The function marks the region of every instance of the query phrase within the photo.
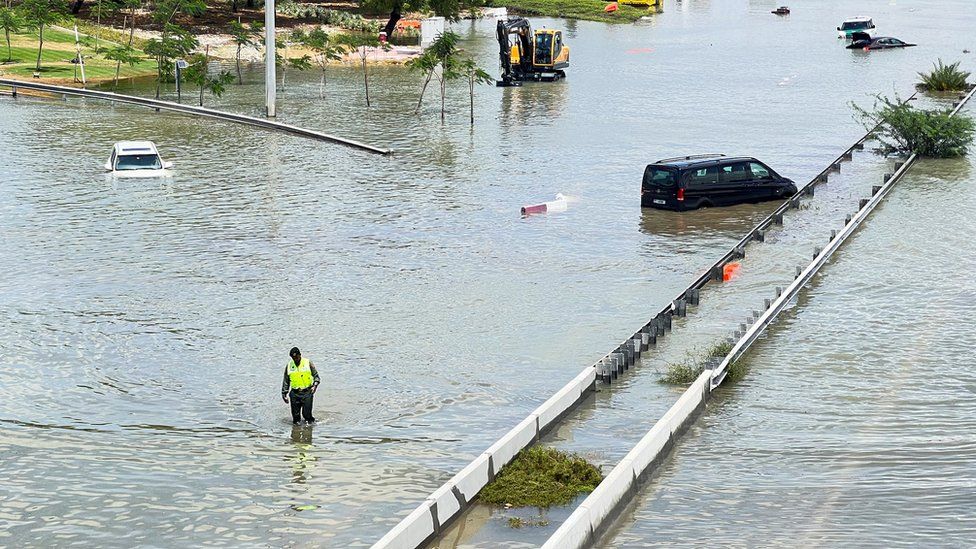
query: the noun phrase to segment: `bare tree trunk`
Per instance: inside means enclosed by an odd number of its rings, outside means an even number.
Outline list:
[[[323,67],[320,82],[320,99],[324,99],[324,94],[325,78],[325,71]]]
[[[99,42],[100,29],[101,29],[100,23],[101,9],[102,1],[98,0],[97,7],[96,24],[96,28],[94,34],[94,49],[97,54],[99,50],[98,46]]]
[[[469,81],[470,103],[470,122],[472,127],[474,124],[474,109],[473,105],[474,97],[474,78],[469,76]]]
[[[385,31],[388,40],[392,36],[398,22],[401,18],[401,11],[402,7],[401,3],[397,3],[391,11],[389,19],[384,29],[384,33]]]
[[[39,45],[37,58],[36,65],[36,71],[40,72],[41,68],[41,61],[43,42],[43,33],[44,27],[43,22],[39,27]]]
[[[7,61],[11,61],[12,59],[11,46],[10,38],[9,29],[5,29],[6,42],[8,51]]]
[[[362,62],[364,74],[364,80],[366,101],[367,107],[370,107],[369,91],[368,82],[368,74],[366,54],[366,46],[363,46]]]
[[[204,91],[206,80],[206,73],[209,62],[209,45],[206,45],[205,52],[204,65],[202,69],[203,73],[201,80],[200,90],[199,97],[199,104],[202,108],[203,105]]]
[[[428,72],[424,83],[422,89],[414,115],[415,114],[419,114],[419,112],[426,90],[433,75],[433,69]]]
[[[238,43],[237,47],[236,60],[236,68],[238,76],[239,84],[240,85],[244,84],[243,83],[241,68],[240,64],[241,58],[241,53],[242,45]]]
[[[440,80],[441,104],[441,121],[443,125],[445,118],[445,107],[446,85],[446,79],[443,75]]]

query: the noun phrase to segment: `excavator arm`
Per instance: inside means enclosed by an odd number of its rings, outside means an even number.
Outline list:
[[[526,18],[516,17],[505,20],[504,19],[497,21],[496,33],[500,49],[501,73],[501,80],[497,81],[497,86],[520,86],[520,76],[526,72],[524,64],[531,65],[533,57],[532,29]],[[513,46],[512,35],[518,48],[519,54],[519,64],[514,67],[511,58],[511,51]]]

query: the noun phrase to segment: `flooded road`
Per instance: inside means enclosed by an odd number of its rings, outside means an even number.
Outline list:
[[[976,317],[976,286],[970,274],[975,265],[967,237],[975,228],[970,210],[976,206],[976,162],[970,159],[919,162],[893,191],[867,224],[800,298],[799,303],[745,358],[750,373],[742,383],[721,388],[674,453],[599,546],[618,547],[653,544],[695,547],[703,545],[880,546],[968,546],[976,534],[976,524],[970,511],[976,502],[976,441],[973,436],[976,380],[971,358],[976,339],[971,328]]]
[[[318,100],[318,77],[289,74],[279,119],[398,150],[394,158],[378,158],[329,144],[96,101],[0,101],[0,369],[0,545],[365,546],[379,538],[399,517],[577,373],[633,331],[775,206],[768,204],[682,214],[639,210],[638,191],[643,164],[661,157],[704,152],[754,155],[797,182],[808,180],[862,132],[847,106],[877,92],[909,93],[917,70],[960,57],[976,15],[968,2],[919,2],[904,6],[884,1],[863,3],[885,32],[922,45],[901,51],[866,53],[843,50],[832,29],[850,13],[840,0],[778,19],[767,2],[675,2],[650,23],[618,27],[582,22],[532,20],[565,29],[574,57],[566,82],[478,91],[475,129],[467,126],[467,94],[459,89],[449,97],[450,121],[440,126],[432,99],[421,117],[411,115],[420,79],[395,67],[371,70],[374,108],[366,110],[355,69],[331,69],[326,100]],[[277,391],[290,346],[300,346],[328,380],[315,399],[319,425],[293,430]],[[99,171],[115,140],[152,138],[177,169],[164,181],[106,180]],[[253,67],[249,82],[206,104],[253,114],[261,113],[261,67]],[[490,21],[457,26],[484,67],[497,65]],[[579,197],[565,214],[519,219],[518,206],[551,198],[557,191]],[[629,449],[630,433],[606,429],[604,462]],[[733,292],[703,299],[703,306],[740,306]],[[729,319],[717,319],[698,345],[727,332]]]

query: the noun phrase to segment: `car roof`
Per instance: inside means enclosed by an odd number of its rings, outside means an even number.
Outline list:
[[[702,158],[691,157],[673,158],[661,160],[654,162],[649,166],[662,166],[673,167],[681,169],[692,167],[706,167],[714,165],[745,161],[758,161],[754,158],[741,156],[737,157],[730,157],[722,155],[709,155],[708,157]]]
[[[872,18],[867,16],[854,16],[856,17],[849,18],[844,20],[845,23],[850,22],[862,22],[871,21]]]
[[[117,153],[121,155],[130,154],[143,154],[147,153],[158,154],[155,144],[150,141],[123,141],[121,142],[117,142],[114,147]]]

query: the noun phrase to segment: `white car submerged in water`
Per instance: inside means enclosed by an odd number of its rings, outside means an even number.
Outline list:
[[[844,21],[841,26],[837,27],[838,37],[842,39],[851,39],[853,33],[863,33],[868,35],[873,38],[876,34],[875,25],[871,17],[863,16],[857,16]]]
[[[166,177],[172,174],[168,171],[172,166],[172,162],[163,162],[154,143],[149,141],[123,141],[115,144],[110,157],[103,167],[114,176],[125,177]]]

